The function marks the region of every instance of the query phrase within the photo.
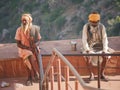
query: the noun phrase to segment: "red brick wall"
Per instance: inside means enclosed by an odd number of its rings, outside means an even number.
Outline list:
[[[21,59],[19,58],[15,58],[17,59],[5,60],[0,60],[0,78],[16,77],[23,77],[27,76],[27,73],[24,65]],[[87,70],[85,61],[83,57],[79,56],[65,56],[70,62],[77,70],[81,75],[88,75],[88,70]],[[107,65],[107,67],[115,67],[120,66],[120,58],[119,56],[115,56],[111,58]],[[110,75],[112,74],[116,75],[114,74],[120,74],[120,69],[116,69],[106,68],[106,69],[105,73]],[[51,56],[43,56],[43,60],[44,72],[46,68]],[[64,75],[64,66],[65,66],[64,62],[61,62],[62,68],[62,72]],[[94,68],[95,73],[97,73],[97,68]],[[55,67],[56,63],[55,61],[53,65],[54,65]]]

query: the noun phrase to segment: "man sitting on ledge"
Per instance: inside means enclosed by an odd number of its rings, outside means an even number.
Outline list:
[[[31,15],[26,13],[27,14],[23,14],[21,18],[21,22],[22,22],[21,26],[17,29],[15,37],[15,41],[16,40],[19,52],[19,56],[22,58],[23,58],[25,66],[26,66],[28,74],[28,78],[26,82],[26,84],[27,86],[32,85],[32,71],[34,72],[34,76],[35,80],[39,79],[39,75],[38,70],[35,64],[36,59],[35,54],[33,51],[35,50],[32,50],[36,48],[33,48],[33,44],[36,44],[37,48],[38,46],[38,51],[40,54],[39,46],[39,42],[41,38],[41,36],[39,32],[40,28],[41,27],[32,24],[32,19]]]
[[[88,20],[89,18],[88,22],[89,21],[88,23],[84,25],[83,30],[82,36],[82,40],[84,51],[84,53],[109,53],[110,51],[108,47],[108,41],[107,37],[106,30],[105,26],[101,23],[100,22],[100,14],[97,13],[97,12],[93,12],[89,15]],[[92,80],[94,80],[93,68],[93,64],[94,66],[97,65],[97,58],[98,60],[97,56],[87,56],[85,57],[88,68],[90,73],[90,79],[89,77],[90,82]],[[103,56],[99,58],[101,66],[102,67],[100,73],[101,74],[100,77],[102,80],[107,81],[109,80],[105,77],[104,73],[105,67],[109,57],[105,56]]]

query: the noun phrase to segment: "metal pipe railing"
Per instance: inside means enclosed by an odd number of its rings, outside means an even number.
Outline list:
[[[42,59],[42,55],[40,54],[37,55],[38,61],[38,63],[40,75],[39,78],[40,76],[39,85],[39,90],[42,90],[42,86],[41,88],[42,85],[42,82],[41,82],[43,78],[44,74],[43,67]]]
[[[72,72],[76,77],[79,81],[81,85],[85,86],[85,83],[82,79],[79,74],[76,70],[66,58],[56,49],[54,47],[53,51],[57,54],[56,55],[60,56],[58,57],[61,58],[62,61],[69,67]]]
[[[55,47],[53,50],[53,52],[55,52],[58,57],[59,55],[59,57],[70,69],[70,70],[74,75],[82,86],[87,89],[92,90],[98,90],[98,88],[91,87],[85,84],[85,83],[78,72],[76,70],[73,66],[74,65],[70,65],[72,64],[59,52]],[[102,90],[102,89],[101,88],[101,90]]]
[[[47,74],[49,71],[51,67],[55,57],[55,55],[52,55],[51,59],[50,59],[46,69],[42,80],[41,82],[43,83],[47,76]]]
[[[73,66],[72,64],[71,66],[71,64],[59,51],[55,48],[54,47],[52,56],[47,67],[43,78],[42,83],[43,84],[45,79],[46,79],[48,73],[52,65],[52,64],[56,57],[57,55],[57,59],[58,58],[64,62],[69,68],[74,75],[78,81],[82,86],[84,88],[88,90],[102,90],[104,89],[96,88],[92,87],[85,84],[85,83],[78,72],[76,70]],[[81,53],[76,55],[83,56],[98,56],[98,60],[99,58],[99,56],[120,56],[120,54],[118,53],[111,54],[109,53],[105,54],[107,53],[102,54],[104,53],[100,54],[99,53],[93,54],[85,54]],[[77,87],[77,84],[76,85]]]

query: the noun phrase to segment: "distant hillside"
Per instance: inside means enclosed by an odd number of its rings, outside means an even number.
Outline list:
[[[17,27],[20,26],[21,22],[20,21],[21,14],[27,12],[32,14],[34,21],[33,19],[33,23],[41,26],[41,30],[42,40],[50,40],[69,39],[76,39],[81,37],[82,28],[85,23],[87,22],[89,13],[92,11],[98,11],[101,15],[101,22],[106,26],[107,30],[108,36],[119,36],[120,34],[120,0],[1,0],[0,3],[0,30],[0,43],[4,43],[15,42],[14,38]]]

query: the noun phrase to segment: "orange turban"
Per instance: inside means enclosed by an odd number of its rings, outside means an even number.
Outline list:
[[[26,19],[26,17],[28,17],[30,22],[32,22],[32,19],[31,14],[23,14],[21,18],[21,20]]]
[[[90,14],[88,18],[89,18],[89,22],[90,21],[96,22],[100,20],[100,15],[96,13],[91,13],[93,14]]]

